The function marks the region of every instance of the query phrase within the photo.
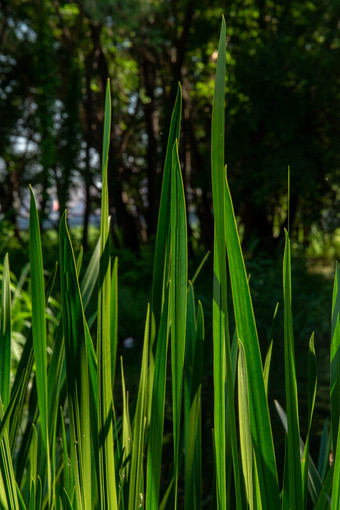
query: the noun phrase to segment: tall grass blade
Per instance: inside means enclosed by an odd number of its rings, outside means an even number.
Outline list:
[[[67,443],[67,439],[64,420],[63,411],[61,407],[60,410],[62,437],[63,456],[64,464],[63,472],[64,484],[64,490],[69,494],[72,492],[74,484],[73,483],[73,475],[69,457]]]
[[[91,440],[90,417],[90,397],[88,363],[88,358],[86,344],[86,334],[85,319],[81,299],[75,259],[69,234],[66,223],[66,214],[64,213],[60,223],[60,268],[62,303],[63,323],[65,343],[66,369],[68,400],[69,406],[74,468],[76,470],[75,479],[79,478],[79,486],[76,484],[77,504],[86,510],[91,508],[91,484],[92,480],[91,469]]]
[[[98,281],[99,269],[100,247],[100,239],[99,239],[93,252],[89,263],[87,267],[83,278],[80,284],[82,298],[84,310],[86,310],[96,285]]]
[[[110,320],[110,326],[111,348],[111,363],[112,385],[114,387],[116,364],[117,351],[118,343],[118,259],[116,256],[114,263],[112,272],[111,289],[111,306],[110,311],[111,315]]]
[[[266,395],[266,396],[268,400],[268,391],[269,375],[271,363],[272,354],[273,340],[273,334],[274,324],[277,314],[279,303],[277,303],[274,311],[272,323],[269,337],[270,341],[269,347],[266,355],[263,372],[264,372],[264,380]]]
[[[201,508],[201,431],[200,423],[201,415],[201,383],[203,367],[203,357],[204,323],[202,304],[199,301],[198,311],[196,320],[195,300],[193,286],[189,281],[188,294],[187,329],[185,362],[184,394],[185,434],[185,508],[193,508],[197,509]]]
[[[8,253],[4,257],[4,262],[2,280],[2,297],[0,323],[0,394],[4,410],[6,410],[9,401],[10,391],[11,352],[11,305],[10,282],[10,274]]]
[[[224,173],[224,142],[225,124],[224,107],[225,85],[226,51],[226,25],[223,17],[219,43],[212,116],[211,153],[211,161],[213,204],[215,222],[214,241],[213,309],[214,381],[214,416],[216,464],[217,502],[218,509],[224,509],[227,505],[227,493],[230,487],[226,487],[227,472],[226,461],[226,444],[231,444],[237,509],[241,507],[240,471],[237,442],[231,360],[229,326],[227,304],[227,279],[225,241]],[[226,411],[228,419],[228,437],[226,437]],[[231,465],[228,461],[228,472],[231,473]]]
[[[251,432],[249,407],[247,371],[244,348],[242,343],[239,339],[238,375],[238,398],[239,420],[240,442],[240,446],[243,472],[247,502],[250,510],[253,510],[254,506],[254,492],[253,469],[253,449]]]
[[[170,206],[171,184],[171,176],[173,149],[176,140],[179,140],[182,105],[182,94],[181,85],[178,83],[178,87],[176,99],[172,114],[165,159],[162,186],[160,201],[158,222],[155,251],[155,256],[153,274],[152,301],[152,312],[153,320],[155,323],[156,333],[160,322],[163,303],[164,303],[168,279],[168,259],[167,254],[170,238]],[[149,346],[153,349],[153,344]]]
[[[49,447],[48,401],[47,372],[46,345],[45,299],[45,291],[43,271],[42,249],[41,244],[39,222],[35,199],[32,188],[30,187],[31,202],[30,205],[29,226],[30,246],[29,250],[30,254],[30,267],[31,289],[32,311],[32,330],[34,354],[36,369],[36,375],[38,402],[41,432],[43,443],[44,454],[46,459],[47,483],[49,502],[51,497],[51,471]]]
[[[186,331],[187,309],[187,291],[188,269],[187,236],[186,209],[185,204],[184,190],[178,154],[178,146],[177,140],[173,147],[172,160],[171,187],[171,240],[170,245],[171,267],[171,285],[170,289],[171,297],[170,303],[171,315],[171,356],[172,378],[173,408],[174,463],[175,483],[175,508],[177,508],[177,490],[179,470],[179,449],[183,375]]]
[[[143,350],[141,371],[137,399],[136,409],[133,428],[131,460],[129,487],[129,497],[128,510],[132,510],[142,507],[144,502],[143,477],[143,469],[144,441],[147,422],[147,409],[148,375],[148,359],[150,327],[150,306],[148,305],[145,328]]]
[[[153,273],[151,312],[150,348],[149,359],[149,395],[152,395],[155,366],[155,362],[156,348],[155,344],[158,334],[163,306],[166,298],[167,288],[169,278],[170,226],[170,207],[171,185],[172,160],[173,148],[176,140],[179,140],[182,106],[182,93],[181,86],[179,83],[175,103],[172,114],[169,132],[165,159],[160,201],[155,250]],[[150,419],[151,407],[151,400],[150,398],[148,412],[149,419]]]
[[[5,510],[19,510],[19,506],[17,494],[17,489],[13,466],[12,457],[9,444],[8,430],[6,428],[0,440],[0,501],[1,507]],[[3,420],[3,406],[0,397],[0,419]]]
[[[165,297],[164,305],[162,311],[160,324],[158,332],[153,390],[152,397],[152,403],[150,420],[148,450],[146,476],[146,508],[158,508],[159,503],[161,472],[162,443],[163,439],[164,421],[165,406],[166,384],[167,358],[169,334],[170,328],[169,305],[169,289]]]
[[[11,401],[14,400],[12,404],[11,404],[13,411],[10,416],[10,423],[9,432],[11,451],[14,451],[14,447],[17,439],[19,428],[22,422],[23,416],[24,406],[27,396],[27,389],[31,376],[34,358],[33,347],[32,328],[30,328],[27,335],[25,345],[16,371],[11,393]],[[47,281],[45,292],[45,307],[47,303],[53,289],[57,272],[57,264],[56,264]],[[49,405],[52,403],[50,397],[48,400]],[[50,385],[48,384],[49,392],[50,390]],[[19,476],[16,480],[19,481]],[[51,423],[50,418],[49,419],[49,423]]]
[[[318,497],[317,503],[315,506],[314,510],[330,510],[331,506],[331,500],[330,496],[332,489],[333,477],[334,467],[334,463],[329,469],[327,473],[326,477],[323,483],[319,498]]]
[[[288,455],[289,502],[291,508],[298,510],[303,510],[302,487],[302,480],[300,459],[299,444],[300,437],[299,428],[297,385],[295,367],[295,360],[292,316],[291,299],[291,266],[290,243],[287,232],[285,230],[285,238],[286,240],[283,267],[283,282],[284,304],[284,347],[285,369],[285,382],[287,413],[288,429],[287,437]]]
[[[99,459],[100,475],[99,479],[101,495],[101,510],[115,510],[117,506],[117,501],[113,444],[113,408],[111,366],[112,361],[111,354],[111,329],[110,325],[111,307],[111,271],[109,241],[109,214],[107,172],[108,168],[108,154],[110,137],[111,115],[111,108],[110,87],[108,82],[106,90],[105,111],[102,163],[102,188],[101,211],[100,244],[100,258],[98,304],[97,335],[97,351],[98,409],[99,445]]]
[[[330,361],[331,365],[330,370],[330,389],[331,411],[332,434],[333,440],[333,451],[336,452],[340,413],[340,290],[339,285],[340,275],[338,262],[336,266],[333,291],[332,308],[331,337],[331,342]]]
[[[126,389],[126,387],[123,366],[123,359],[121,356],[121,374],[122,384],[123,406],[123,419],[122,442],[122,464],[121,475],[120,490],[122,494],[124,485],[129,480],[130,466],[130,462],[128,462],[129,457],[130,459],[132,448],[132,435],[130,419],[129,410],[129,395]]]
[[[261,357],[255,320],[248,281],[242,252],[228,183],[225,180],[226,227],[225,231],[230,275],[237,334],[244,346],[248,379],[249,400],[251,431],[256,460],[263,509],[279,508],[280,504],[278,482],[272,433]]]
[[[226,410],[225,405],[226,397],[225,393],[226,383],[226,347],[229,343],[229,337],[226,286],[227,285],[225,255],[224,232],[224,200],[220,193],[221,176],[224,166],[224,98],[226,57],[225,53],[226,35],[225,21],[223,19],[220,37],[215,86],[212,120],[211,160],[212,182],[214,213],[215,222],[214,241],[213,311],[213,351],[214,395],[214,432],[216,463],[216,476],[217,506],[218,510],[224,510],[227,504],[226,479]]]
[[[201,389],[203,370],[205,329],[203,307],[201,301],[198,301],[196,324],[196,346],[194,364],[194,371],[192,392],[194,403],[192,409],[193,423],[197,423],[192,428],[196,428],[195,451],[195,456],[193,473],[195,496],[194,498],[195,506],[198,510],[201,508],[202,490],[202,428]]]
[[[320,496],[323,489],[323,483],[321,479],[318,471],[311,456],[309,454],[308,469],[308,489],[314,505],[315,503],[320,500]],[[275,399],[274,403],[280,419],[287,434],[288,432],[288,424],[287,415],[279,403]],[[302,460],[304,453],[305,445],[302,439],[300,437],[300,457]],[[288,488],[289,483],[288,480],[288,468],[287,471],[287,480],[284,480],[284,484],[286,485],[285,489],[288,494]],[[288,457],[287,453],[285,457]],[[288,464],[288,460],[287,460],[286,464]]]
[[[329,457],[331,449],[331,436],[329,420],[327,417],[323,426],[321,436],[317,467],[318,471],[320,474],[321,479],[324,479],[327,470],[329,465]]]
[[[331,503],[331,510],[338,510],[340,507],[340,450],[339,446],[340,442],[340,427],[338,427],[337,450],[336,448],[335,455],[334,469],[333,478],[332,492]]]
[[[309,466],[309,447],[311,426],[315,403],[317,386],[317,367],[314,343],[314,332],[310,338],[309,344],[308,367],[308,421],[307,436],[303,455],[301,463],[302,467],[303,496],[304,508],[308,507],[307,506],[308,476]]]

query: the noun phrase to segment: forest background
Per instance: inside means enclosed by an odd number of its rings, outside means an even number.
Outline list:
[[[0,0],[0,257],[10,251],[11,270],[18,276],[26,261],[27,233],[20,230],[20,216],[28,214],[28,184],[34,185],[42,223],[54,213],[55,238],[49,229],[43,236],[45,268],[55,261],[57,218],[75,199],[82,204],[82,227],[74,232],[75,243],[84,247],[84,260],[96,237],[91,237],[90,218],[100,205],[102,143],[105,87],[109,76],[112,96],[112,131],[109,160],[109,189],[113,247],[119,254],[119,338],[143,339],[146,295],[150,296],[153,255],[163,166],[170,119],[179,81],[182,85],[183,101],[180,152],[188,212],[190,264],[195,269],[214,242],[210,172],[210,130],[220,15],[225,14],[227,26],[226,155],[228,174],[249,271],[259,331],[264,346],[269,338],[273,303],[282,300],[283,227],[287,227],[287,165],[291,168],[290,201],[290,233],[294,246],[293,283],[297,297],[294,303],[297,350],[306,353],[309,336],[314,329],[321,368],[329,361],[331,282],[335,259],[340,249],[340,107],[340,1],[316,1],[184,1],[88,0],[67,3],[57,0]],[[197,295],[205,307],[208,332],[211,318],[210,276],[205,280],[205,271],[211,271],[211,256],[196,283]],[[319,432],[329,411],[327,397],[319,399],[315,428]],[[282,360],[282,311],[278,311],[278,346],[272,356]],[[305,359],[297,354],[298,379],[304,389]],[[327,394],[329,381],[320,377],[319,393]],[[210,401],[209,384],[202,383],[203,399]],[[276,399],[280,394],[280,384],[270,386]],[[125,352],[126,365],[135,364],[134,357]],[[211,345],[206,341],[208,352],[211,358]]]
[[[2,220],[18,226],[17,218],[28,206],[28,183],[34,185],[43,219],[53,209],[52,198],[55,193],[61,215],[69,204],[71,189],[80,188],[84,214],[82,244],[87,248],[89,215],[98,207],[100,191],[100,160],[102,137],[104,92],[107,78],[111,78],[112,100],[112,135],[110,155],[110,206],[115,244],[138,252],[142,244],[152,239],[156,231],[162,171],[169,124],[178,82],[183,86],[183,116],[180,152],[185,183],[192,250],[211,247],[213,237],[209,147],[214,73],[217,54],[216,34],[221,14],[225,13],[227,24],[226,140],[226,161],[236,209],[248,247],[255,242],[272,250],[287,220],[287,167],[291,166],[291,187],[290,208],[291,234],[307,246],[317,231],[325,236],[339,227],[340,132],[339,103],[340,2],[276,1],[143,1],[137,0],[64,2],[57,0],[2,0],[0,15],[0,208]]]

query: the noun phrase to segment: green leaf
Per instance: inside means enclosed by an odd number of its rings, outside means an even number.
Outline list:
[[[169,307],[169,297],[170,288],[168,290],[162,312],[160,324],[158,332],[153,390],[152,397],[152,402],[149,431],[148,451],[146,477],[146,508],[158,508],[159,502],[161,471],[162,444],[163,438],[165,403],[166,377],[167,365],[167,356],[170,326]]]
[[[187,331],[186,341],[184,391],[185,441],[184,447],[185,451],[185,508],[193,507],[197,509],[201,507],[201,429],[200,425],[201,413],[201,385],[203,366],[203,354],[204,324],[203,311],[201,303],[199,303],[196,327],[196,316],[194,290],[192,285],[189,281],[188,294]]]
[[[130,473],[129,488],[129,495],[128,510],[133,510],[143,506],[144,492],[142,487],[143,477],[144,440],[147,423],[147,409],[148,375],[148,359],[150,327],[150,306],[148,305],[145,327],[141,370],[133,428],[132,445]]]
[[[300,459],[299,442],[300,435],[299,430],[298,402],[297,393],[297,385],[295,367],[293,328],[291,301],[291,266],[290,243],[286,230],[285,235],[286,240],[283,267],[284,318],[284,347],[285,369],[285,383],[287,412],[288,430],[287,435],[288,457],[289,500],[290,507],[299,510],[303,510],[302,483],[302,479]]]
[[[81,292],[84,310],[88,309],[87,308],[96,285],[98,281],[99,269],[100,247],[100,239],[99,239],[94,250],[80,285]]]
[[[253,469],[253,449],[251,432],[248,391],[248,383],[247,370],[244,349],[242,342],[239,339],[238,375],[238,398],[239,420],[240,445],[243,473],[247,500],[250,510],[254,509],[254,492]]]
[[[270,342],[268,350],[266,355],[263,372],[264,372],[264,379],[266,395],[267,399],[268,399],[268,388],[269,376],[271,361],[272,356],[273,338],[273,334],[274,324],[277,314],[279,303],[277,303],[274,311],[272,323],[270,333]]]
[[[172,378],[173,408],[174,463],[175,483],[175,508],[177,508],[177,489],[179,469],[179,447],[182,392],[187,312],[187,291],[188,269],[187,234],[186,212],[183,183],[178,154],[178,145],[176,141],[173,148],[172,159],[171,188],[171,239],[170,246],[171,268],[170,272],[171,276],[171,285],[170,289],[171,295],[170,303],[171,315],[171,356]]]
[[[45,299],[45,292],[43,270],[43,264],[39,222],[35,199],[32,188],[30,188],[31,197],[29,223],[30,249],[30,265],[31,289],[32,311],[32,330],[34,354],[36,369],[37,392],[44,452],[46,463],[48,487],[49,504],[51,496],[51,473],[49,447],[48,401],[47,372],[46,345]]]
[[[100,257],[98,303],[97,334],[97,362],[98,418],[99,440],[100,498],[102,510],[117,510],[117,502],[113,442],[113,411],[111,361],[111,328],[110,324],[111,310],[111,271],[109,237],[109,215],[107,171],[108,167],[108,155],[110,136],[111,114],[111,106],[110,87],[108,82],[106,90],[105,112],[102,165],[102,188],[101,211],[100,244]]]
[[[303,500],[305,509],[307,506],[308,475],[309,467],[309,449],[310,433],[315,403],[317,386],[317,367],[314,343],[314,332],[310,338],[309,345],[308,368],[308,424],[307,435],[302,461]]]
[[[310,455],[309,454],[308,469],[308,487],[313,503],[316,504],[316,502],[320,500],[320,496],[323,489],[323,484],[318,471]],[[288,426],[287,415],[283,409],[277,401],[274,401],[277,412],[287,434],[288,430]],[[301,438],[300,439],[300,458],[303,458],[305,446]],[[285,480],[284,483],[287,488],[288,493],[288,487],[289,482]],[[289,462],[285,462],[285,470],[288,471],[288,469],[286,465]],[[288,477],[288,472],[287,473],[287,479]],[[289,504],[287,500],[287,505]]]
[[[331,503],[331,510],[338,510],[340,507],[340,450],[339,446],[340,442],[340,427],[338,427],[337,450],[336,448],[335,455],[334,467],[333,480],[332,492]]]
[[[19,506],[17,494],[17,488],[14,473],[12,458],[9,443],[8,430],[5,429],[1,438],[0,439],[0,501],[4,506],[4,510],[19,510]],[[0,418],[3,422],[4,417],[3,414],[3,407],[0,397]]]
[[[10,274],[8,252],[4,259],[4,263],[2,279],[2,304],[0,322],[0,395],[5,411],[9,403],[10,390],[11,355],[11,305],[10,282]]]
[[[128,393],[126,390],[125,380],[123,366],[123,359],[121,356],[121,374],[122,384],[123,406],[123,419],[122,442],[122,466],[123,466],[121,474],[122,479],[121,486],[121,493],[123,486],[124,482],[129,480],[130,463],[125,461],[131,456],[132,446],[132,436],[130,419],[129,410],[129,404]]]
[[[263,509],[279,508],[280,504],[278,483],[271,426],[265,387],[263,370],[258,338],[249,285],[238,233],[229,187],[226,180],[225,193],[226,220],[225,231],[234,311],[238,338],[243,342],[247,367],[251,431],[258,472]]]
[[[336,451],[339,424],[340,414],[340,294],[339,281],[340,275],[338,262],[336,266],[333,291],[332,308],[331,337],[331,344],[330,361],[331,365],[330,372],[330,388],[331,410],[332,433],[333,441],[333,451]]]
[[[320,443],[318,459],[318,464],[317,468],[321,478],[323,480],[329,465],[329,456],[331,448],[331,437],[329,421],[327,417],[323,426]]]
[[[110,320],[110,326],[111,348],[111,355],[112,361],[111,366],[112,380],[112,384],[114,388],[116,362],[118,342],[118,259],[116,256],[114,263],[112,274],[111,289],[111,306],[110,311],[111,315]]]
[[[179,139],[182,107],[182,95],[181,86],[179,83],[175,103],[172,114],[169,132],[165,159],[160,201],[153,271],[151,311],[150,350],[149,357],[149,394],[152,395],[154,373],[155,369],[155,356],[156,348],[155,344],[158,334],[162,311],[166,297],[167,287],[169,279],[170,225],[170,206],[171,184],[172,160],[173,148],[175,141]],[[151,409],[151,399],[150,399],[148,413],[150,417]]]
[[[74,254],[66,222],[65,212],[60,223],[60,269],[62,304],[63,325],[65,344],[66,370],[68,399],[70,414],[70,420],[72,444],[71,450],[76,488],[77,505],[81,505],[85,510],[91,508],[91,448],[90,405],[89,375],[85,320],[80,291]]]
[[[170,239],[170,204],[172,163],[173,149],[175,141],[179,139],[182,105],[182,96],[181,85],[178,83],[178,87],[176,99],[172,114],[164,166],[164,170],[160,200],[158,223],[157,230],[153,275],[152,298],[152,313],[157,333],[161,316],[162,309],[165,297],[168,279],[168,257],[167,253]],[[152,344],[149,348],[153,348]]]
[[[219,43],[212,116],[211,151],[211,163],[214,222],[214,264],[213,287],[213,353],[214,375],[214,432],[216,457],[217,509],[224,509],[227,505],[227,495],[230,491],[231,464],[226,455],[226,445],[231,445],[237,508],[241,508],[240,474],[234,402],[234,393],[232,379],[232,370],[227,301],[227,281],[225,235],[224,176],[224,147],[225,125],[224,107],[225,85],[226,51],[226,25],[223,17]],[[226,418],[228,423],[227,436],[226,435]]]

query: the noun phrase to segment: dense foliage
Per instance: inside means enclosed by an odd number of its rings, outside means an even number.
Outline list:
[[[339,31],[340,8],[338,2],[263,1],[247,2],[232,0],[228,3],[187,0],[163,2],[126,0],[119,2],[41,0],[2,0],[0,14],[0,213],[11,221],[15,220],[21,205],[27,208],[27,184],[36,184],[43,219],[51,211],[51,194],[56,193],[61,214],[70,201],[71,189],[80,188],[84,212],[84,246],[87,246],[87,229],[90,212],[99,206],[102,112],[101,108],[107,77],[111,77],[112,103],[112,131],[110,155],[110,205],[116,242],[135,249],[155,233],[162,170],[171,111],[179,80],[183,90],[183,117],[180,152],[185,185],[191,242],[198,238],[212,247],[212,194],[207,172],[210,155],[209,146],[214,67],[216,60],[216,20],[225,10],[227,26],[227,162],[238,215],[242,218],[246,240],[268,242],[278,236],[287,220],[286,195],[287,166],[291,164],[291,226],[307,242],[312,224],[322,224],[323,230],[332,231],[339,223],[332,207],[338,201],[339,157]]]
[[[282,364],[284,368],[284,397],[275,403],[286,445],[281,452],[274,444],[273,411],[269,403],[270,371],[278,345],[270,331],[269,348],[261,350],[251,293],[224,162],[224,107],[226,52],[226,25],[222,18],[213,100],[211,136],[211,173],[214,216],[213,267],[210,272],[212,328],[206,329],[205,311],[201,301],[196,301],[194,288],[200,268],[189,281],[187,215],[178,143],[182,113],[182,92],[179,84],[171,121],[165,159],[154,255],[151,301],[147,304],[138,389],[132,402],[124,373],[125,361],[118,358],[118,262],[111,260],[109,229],[108,163],[111,122],[110,86],[106,88],[105,114],[103,134],[101,216],[99,240],[82,278],[83,250],[75,255],[65,212],[59,223],[59,253],[53,270],[45,277],[38,211],[34,191],[30,188],[29,232],[29,296],[24,290],[27,268],[17,284],[11,274],[8,253],[3,259],[0,318],[0,506],[6,510],[159,509],[200,509],[205,506],[220,510],[234,507],[238,510],[305,509],[310,506],[318,510],[338,510],[340,502],[340,362],[340,270],[336,264],[331,312],[330,357],[328,361],[330,420],[324,424],[317,464],[310,454],[312,423],[317,393],[317,363],[313,332],[308,343],[307,409],[303,421],[298,411],[303,401],[298,393],[292,306],[291,245],[288,230],[284,231],[285,242],[283,260],[283,362],[275,363],[274,378]],[[201,396],[207,363],[204,352],[208,349],[213,359],[213,407]],[[12,353],[18,341],[12,334],[12,326],[24,312],[20,348],[15,360]],[[211,412],[212,429],[206,426],[203,415]],[[92,297],[97,303],[94,311],[89,306]],[[60,284],[60,293],[55,292],[57,279]],[[204,448],[211,436],[212,447]],[[122,404],[117,406],[118,390]]]

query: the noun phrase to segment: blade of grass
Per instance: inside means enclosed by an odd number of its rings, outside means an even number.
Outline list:
[[[214,401],[214,418],[216,463],[217,509],[226,509],[229,489],[226,485],[226,479],[229,485],[231,470],[230,461],[226,467],[226,445],[231,444],[236,500],[236,508],[241,508],[240,470],[238,453],[232,377],[229,325],[227,303],[227,279],[225,241],[224,173],[224,141],[225,125],[224,107],[225,85],[226,51],[226,25],[223,17],[219,43],[212,116],[211,153],[211,163],[213,204],[215,224],[214,237],[213,315]],[[226,438],[226,414],[228,418],[228,426]]]
[[[0,329],[0,394],[3,406],[5,411],[8,405],[10,393],[10,383],[11,361],[11,303],[9,258],[7,252],[4,259],[2,282],[2,303]]]
[[[334,464],[329,468],[329,469],[326,476],[322,486],[318,500],[314,510],[330,510],[331,506],[331,498],[330,496],[333,482]]]
[[[201,386],[203,367],[203,356],[204,324],[203,309],[200,301],[198,304],[197,319],[193,317],[195,319],[194,324],[195,328],[193,332],[195,336],[191,341],[194,341],[193,346],[191,359],[186,365],[185,374],[189,373],[187,393],[189,394],[185,400],[190,401],[186,404],[189,408],[186,412],[185,423],[185,508],[194,508],[198,510],[201,506],[202,491],[201,456]],[[190,305],[190,301],[194,300],[194,295],[189,282],[189,288],[188,311],[191,307],[195,314],[194,302]],[[185,381],[188,381],[186,376]]]
[[[287,414],[288,430],[287,435],[288,457],[289,498],[290,509],[303,510],[302,485],[302,479],[300,459],[299,442],[300,435],[299,428],[297,385],[295,367],[294,343],[291,300],[291,264],[290,243],[288,234],[285,230],[285,238],[286,242],[285,247],[283,267],[284,318],[284,347],[285,369],[285,383]]]
[[[226,34],[225,23],[223,19],[220,37],[213,107],[212,122],[211,159],[212,184],[215,225],[214,238],[214,263],[213,298],[213,357],[214,389],[214,430],[216,465],[217,508],[225,510],[227,503],[227,496],[225,480],[227,476],[226,471],[226,410],[225,406],[226,398],[225,392],[226,382],[226,345],[229,341],[228,319],[226,289],[226,274],[224,232],[224,207],[223,198],[220,194],[220,174],[224,167],[224,95],[226,58],[225,54]]]
[[[170,212],[171,179],[173,146],[176,140],[179,140],[182,106],[182,95],[181,86],[179,83],[175,103],[172,114],[169,132],[165,159],[159,210],[155,250],[153,273],[151,312],[150,348],[149,359],[149,395],[152,395],[155,366],[156,341],[164,302],[166,298],[167,286],[169,278]],[[150,420],[151,406],[152,402],[150,398],[148,413]]]
[[[277,303],[274,311],[272,323],[270,333],[270,337],[269,335],[270,341],[269,348],[268,348],[265,360],[263,372],[264,372],[264,381],[267,400],[268,398],[268,388],[269,376],[271,361],[272,356],[273,338],[273,334],[274,324],[277,314],[279,303]]]
[[[80,285],[81,292],[84,310],[86,310],[98,280],[99,270],[100,244],[99,238],[92,255]]]
[[[197,405],[197,398],[195,403],[193,402],[192,395],[194,361],[196,346],[196,315],[194,290],[191,282],[189,282],[187,296],[187,320],[186,333],[185,354],[184,377],[184,438],[185,460],[185,508],[189,508],[190,504],[196,508],[195,503],[195,494],[193,482],[194,468],[194,460],[195,444],[197,424],[195,419],[198,412]]]
[[[112,390],[113,392],[115,378],[116,362],[118,342],[118,259],[116,256],[114,263],[112,274],[111,289],[111,304],[110,311],[111,315],[110,320],[110,326],[111,348],[111,356],[112,360],[111,364],[112,382]]]
[[[201,503],[202,495],[202,437],[201,388],[203,372],[205,329],[203,307],[201,301],[198,301],[196,324],[196,352],[194,364],[194,383],[192,389],[192,395],[194,395],[195,405],[193,408],[193,421],[197,423],[195,453],[194,474],[195,500],[195,508],[200,509],[202,505]]]
[[[29,226],[30,246],[29,250],[30,254],[30,267],[31,289],[32,311],[32,327],[33,345],[36,368],[36,374],[39,414],[44,454],[46,461],[47,481],[49,504],[51,504],[51,471],[49,447],[48,403],[47,370],[46,347],[45,295],[45,291],[43,271],[43,264],[39,222],[35,199],[32,188],[30,187],[31,202],[30,205]]]
[[[145,433],[147,422],[147,403],[148,381],[148,359],[150,327],[150,306],[148,305],[145,327],[141,370],[135,415],[133,427],[132,445],[129,488],[129,497],[128,510],[134,510],[143,506],[144,496],[144,491],[142,487],[143,483],[143,468],[144,442]]]
[[[188,269],[187,236],[186,210],[183,184],[178,152],[177,140],[173,147],[172,160],[171,189],[171,240],[170,245],[171,267],[170,271],[172,284],[170,288],[171,296],[170,304],[171,314],[171,356],[172,378],[173,406],[173,428],[174,450],[175,498],[175,510],[177,507],[177,491],[179,471],[179,452],[180,430],[183,376],[185,345],[187,312],[187,291]]]
[[[334,464],[333,483],[332,487],[331,506],[331,510],[338,510],[340,507],[340,450],[339,446],[340,442],[340,427],[338,427],[338,436],[336,444],[337,444],[337,448],[334,452],[335,459]]]
[[[121,488],[120,486],[121,493],[124,485],[129,480],[130,466],[130,462],[126,461],[131,457],[132,445],[132,436],[130,419],[129,410],[129,395],[126,389],[126,387],[123,366],[123,359],[121,356],[121,374],[122,384],[123,406],[123,419],[122,442],[122,463],[121,478]]]
[[[338,262],[336,266],[333,291],[332,308],[331,337],[331,344],[330,361],[331,365],[330,372],[330,388],[331,410],[332,436],[333,438],[333,451],[336,452],[338,431],[340,416],[340,294],[339,283],[340,275]]]
[[[242,343],[239,339],[238,373],[238,398],[239,420],[240,445],[243,473],[245,485],[246,497],[250,510],[254,510],[254,492],[253,469],[253,449],[251,432],[249,407],[247,371],[244,348]]]
[[[151,410],[149,432],[147,465],[146,494],[146,508],[159,508],[159,503],[161,472],[162,442],[163,438],[164,420],[165,406],[166,384],[167,358],[170,325],[169,308],[169,289],[166,295],[165,302],[162,311],[161,319],[158,333],[155,363],[155,368]]]
[[[225,180],[225,186],[226,226],[225,231],[234,310],[237,334],[244,346],[247,367],[250,415],[251,430],[258,472],[258,477],[261,489],[260,491],[263,509],[280,508],[280,502],[274,448],[269,412],[265,389],[263,369],[255,320],[247,275],[240,243],[232,201],[227,180]]]
[[[315,465],[311,456],[309,454],[308,471],[308,488],[314,505],[320,499],[320,495],[323,489],[323,483],[321,479],[318,471]],[[280,419],[282,423],[287,434],[288,430],[288,426],[287,415],[279,403],[275,399],[274,403]],[[300,437],[300,456],[302,459],[305,447],[304,443]],[[288,479],[288,472],[287,477]]]
[[[65,346],[67,389],[69,406],[74,468],[75,472],[77,504],[86,510],[91,508],[91,439],[90,416],[90,396],[88,362],[85,320],[80,291],[74,254],[66,222],[66,212],[60,221],[60,269],[62,304],[63,323]]]
[[[17,488],[14,473],[12,458],[9,443],[8,429],[6,428],[0,440],[0,503],[4,506],[4,510],[19,510],[19,507],[17,493]],[[0,419],[3,420],[3,405],[0,397]]]
[[[308,421],[307,436],[303,455],[301,463],[302,463],[303,498],[304,504],[304,508],[307,508],[308,475],[309,467],[309,451],[310,433],[315,403],[317,386],[317,367],[314,343],[314,332],[310,338],[309,344],[308,367]]]
[[[162,308],[165,298],[168,279],[167,257],[170,235],[170,206],[171,184],[171,176],[173,149],[176,140],[179,140],[182,105],[182,96],[181,85],[178,83],[178,87],[176,99],[172,114],[164,166],[164,170],[160,202],[158,222],[155,251],[155,256],[153,274],[152,301],[152,313],[157,333],[158,328],[160,321]],[[152,344],[149,348],[153,348]]]
[[[97,355],[98,365],[97,369],[98,391],[98,416],[99,444],[100,488],[101,494],[100,498],[102,510],[117,510],[117,500],[113,443],[113,411],[112,388],[110,328],[111,290],[111,270],[109,240],[109,215],[108,192],[108,156],[110,137],[111,115],[111,106],[110,87],[108,82],[106,90],[105,111],[102,162],[102,188],[101,211],[100,244],[100,257],[98,303],[97,334]]]
[[[325,476],[327,469],[329,465],[329,456],[331,449],[331,436],[330,429],[329,420],[327,417],[323,426],[320,443],[319,451],[317,468],[321,478],[323,480]]]

